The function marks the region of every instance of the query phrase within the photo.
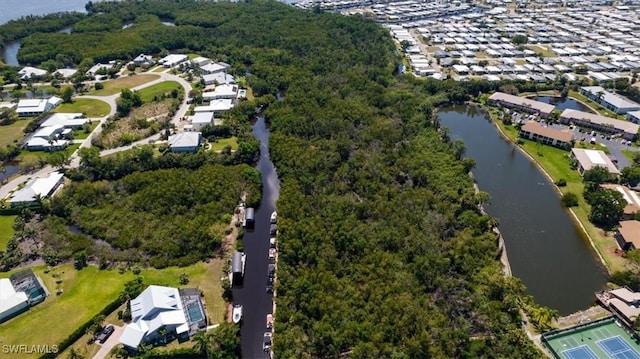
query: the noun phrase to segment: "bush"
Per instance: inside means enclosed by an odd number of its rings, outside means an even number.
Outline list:
[[[104,88],[104,84],[100,82],[96,82],[94,88],[95,86],[95,90],[100,90]]]
[[[576,194],[571,192],[567,192],[562,196],[561,201],[562,205],[567,208],[571,207],[578,206],[579,202],[579,198]]]
[[[554,183],[559,187],[565,187],[567,184],[566,180],[564,178],[560,178],[559,180]]]

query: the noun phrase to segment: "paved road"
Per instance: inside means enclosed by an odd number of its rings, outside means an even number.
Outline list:
[[[185,92],[185,99],[171,121],[178,128],[182,127],[180,121],[186,114],[189,108],[187,101],[188,94],[192,89],[191,84],[179,76],[171,74],[167,72],[153,73],[161,76],[157,79],[135,87],[131,90],[139,90],[166,81],[176,81],[182,86]],[[82,95],[78,97],[89,99],[96,99],[107,103],[110,107],[110,111],[108,115],[97,119],[100,123],[88,137],[80,143],[80,148],[91,147],[91,139],[94,135],[98,135],[102,132],[103,126],[107,119],[116,113],[116,101],[120,94],[106,96]],[[16,187],[31,178],[37,178],[45,177],[51,172],[56,169],[48,165],[39,170],[26,174],[17,177],[0,187],[0,199],[6,198]],[[127,150],[137,145],[149,143],[150,140],[158,140],[161,135],[157,134],[136,142],[130,145],[120,147],[100,152],[101,156]],[[74,168],[79,166],[80,162],[78,151],[71,155],[69,167]]]

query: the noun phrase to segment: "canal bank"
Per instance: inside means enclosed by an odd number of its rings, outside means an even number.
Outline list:
[[[537,303],[558,310],[562,316],[590,307],[593,302],[593,293],[603,288],[607,281],[606,271],[590,248],[581,232],[561,205],[557,193],[548,177],[540,171],[539,167],[520,151],[516,150],[510,141],[506,141],[495,128],[487,113],[475,106],[455,106],[439,110],[438,116],[442,125],[449,128],[452,140],[460,139],[465,142],[467,153],[477,164],[473,171],[478,187],[492,196],[492,202],[486,206],[487,213],[500,220],[500,230],[504,238],[514,276],[519,277],[527,288],[527,293],[533,296]]]

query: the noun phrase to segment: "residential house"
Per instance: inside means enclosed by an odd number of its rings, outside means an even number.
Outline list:
[[[34,178],[28,181],[24,187],[14,192],[11,196],[9,200],[11,207],[15,207],[28,206],[37,204],[38,199],[43,199],[49,197],[54,194],[57,189],[62,185],[65,176],[61,173],[56,171],[49,173],[48,177],[40,178]]]
[[[615,289],[596,293],[596,297],[603,305],[614,313],[614,314],[628,325],[633,325],[640,313],[640,293],[632,291],[625,287]]]
[[[599,187],[612,190],[619,192],[622,196],[627,204],[625,207],[623,212],[624,218],[630,219],[634,217],[634,215],[640,211],[640,198],[638,195],[638,193],[625,186],[620,185],[616,184],[603,184]]]
[[[565,109],[560,116],[560,122],[567,124],[573,124],[607,133],[619,134],[624,138],[630,140],[636,140],[640,126],[640,125],[631,122],[619,120],[613,118],[571,109]]]
[[[199,56],[190,60],[190,61],[194,66],[201,67],[210,63],[211,61],[211,59]]]
[[[133,63],[137,66],[144,66],[142,65],[148,66],[152,66],[154,63],[153,57],[150,55],[146,55],[142,53],[137,56],[137,57],[133,59]]]
[[[521,97],[500,92],[496,92],[489,97],[489,102],[495,104],[501,105],[501,106],[533,114],[539,114],[540,117],[545,118],[554,110],[555,106],[550,104]]]
[[[214,112],[198,112],[188,118],[191,125],[188,131],[197,132],[201,131],[204,127],[213,123],[214,119]],[[185,127],[185,132],[187,129]]]
[[[238,96],[238,86],[233,84],[222,84],[224,85],[219,85],[215,87],[214,91],[206,92],[202,92],[202,96],[205,101],[220,99],[236,99]]]
[[[40,127],[25,144],[25,148],[30,151],[54,151],[66,149],[70,141],[66,138],[71,134],[72,130],[70,129],[65,129],[64,126],[58,125],[53,126]]]
[[[539,142],[543,144],[558,147],[564,149],[568,149],[573,147],[573,132],[569,130],[560,130],[550,127],[543,126],[535,121],[528,121],[523,124],[519,131],[519,137],[525,138]]]
[[[162,65],[166,68],[171,68],[176,66],[188,60],[188,56],[187,55],[179,54],[171,54],[164,57],[157,62]]]
[[[634,102],[624,97],[614,93],[612,93],[599,86],[588,86],[580,88],[580,93],[604,107],[618,114],[624,114],[631,111],[636,111],[640,110],[640,104]]]
[[[201,138],[202,140],[201,132],[183,132],[173,135],[169,136],[168,143],[169,141],[169,148],[171,152],[184,153],[191,153],[196,152],[199,148],[201,144]]]
[[[116,67],[117,63],[114,61],[110,61],[109,63],[105,64],[100,63],[96,64],[89,69],[85,74],[91,77],[95,77],[99,72],[106,71],[110,70]]]
[[[598,166],[606,168],[611,175],[617,176],[621,175],[618,169],[608,156],[603,152],[604,151],[574,148],[572,150],[571,158],[577,161],[578,166],[578,170],[581,175],[586,171]]]
[[[61,126],[68,129],[82,129],[84,125],[92,122],[88,119],[81,113],[52,113],[46,117],[41,121],[40,126],[41,127]]]
[[[26,269],[13,274],[8,278],[0,278],[0,323],[9,319],[27,310],[31,307],[45,300],[48,295],[48,293],[41,280],[31,269]]]
[[[50,99],[23,99],[19,101],[16,110],[17,114],[22,117],[27,116],[37,116],[41,114],[49,111],[60,104],[63,100],[53,95]]]
[[[210,101],[209,105],[195,107],[194,110],[195,113],[200,112],[222,112],[227,111],[234,107],[234,102],[230,99],[217,99]]]
[[[140,295],[130,301],[130,307],[132,320],[125,328],[120,338],[120,342],[130,349],[137,349],[141,343],[151,343],[167,338],[161,338],[164,336],[181,337],[188,336],[189,328],[188,322],[180,295],[178,289],[169,287],[151,285],[144,290]]]
[[[222,63],[209,63],[199,67],[202,70],[203,74],[212,74],[220,72],[225,72],[229,66],[228,64]]]
[[[615,237],[621,249],[626,250],[636,249],[640,249],[640,221],[636,220],[626,220],[619,222],[619,226],[617,232],[615,233]]]
[[[17,73],[19,74],[21,79],[24,80],[35,79],[43,77],[48,73],[46,70],[40,69],[34,67],[28,66],[27,66],[23,68]]]
[[[206,74],[202,76],[205,83],[205,85],[219,84],[234,84],[237,82],[234,76],[231,75],[224,72],[219,72],[211,74]]]
[[[640,111],[631,111],[627,113],[627,120],[634,123],[639,124],[640,122]]]
[[[59,69],[54,72],[53,75],[57,77],[68,78],[69,78],[76,74],[78,70],[77,69],[65,68],[63,69]]]

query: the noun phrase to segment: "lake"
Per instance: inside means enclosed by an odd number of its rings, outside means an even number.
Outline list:
[[[607,281],[607,274],[586,238],[573,222],[568,212],[561,206],[559,197],[552,184],[533,162],[510,143],[501,137],[486,113],[479,108],[471,106],[455,106],[444,109],[438,113],[442,126],[449,127],[451,140],[462,139],[467,147],[466,155],[477,162],[473,173],[480,189],[489,193],[493,199],[486,209],[490,215],[499,219],[500,229],[504,237],[513,275],[519,277],[526,286],[528,294],[533,295],[537,303],[558,310],[562,316],[587,308],[594,303],[594,293],[604,288]]]

